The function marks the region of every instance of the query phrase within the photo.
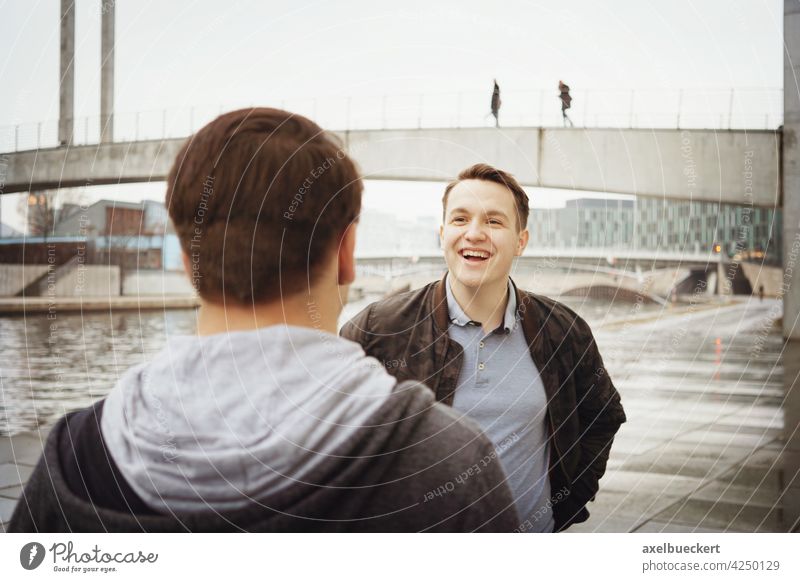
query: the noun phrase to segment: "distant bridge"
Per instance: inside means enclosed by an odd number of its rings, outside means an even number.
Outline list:
[[[524,263],[538,260],[555,259],[569,259],[570,263],[588,263],[592,265],[599,265],[605,263],[609,266],[624,264],[631,264],[649,265],[653,268],[668,266],[703,266],[723,263],[724,259],[718,253],[689,253],[677,251],[665,251],[646,249],[642,250],[623,248],[553,248],[541,247],[533,248],[529,246],[518,261]],[[442,251],[434,251],[417,253],[405,251],[387,253],[383,251],[373,252],[357,251],[356,257],[360,263],[384,263],[390,261],[396,261],[403,264],[414,264],[443,260]]]
[[[781,294],[782,271],[780,267],[749,263],[724,262],[720,255],[707,255],[640,251],[622,252],[606,249],[593,250],[540,249],[525,253],[517,262],[511,276],[521,287],[550,296],[573,295],[628,301],[664,304],[674,296],[752,294],[762,287],[766,296],[776,297]],[[357,278],[355,286],[362,293],[383,294],[421,286],[430,281],[440,278],[447,269],[442,255],[385,256],[358,254],[357,259]]]
[[[523,287],[547,295],[577,295],[659,303],[664,303],[673,295],[750,294],[763,285],[766,296],[776,296],[780,293],[781,269],[756,263],[735,263],[719,255],[674,252],[632,251],[621,249],[540,249],[527,250],[517,261],[512,276]],[[441,253],[395,255],[359,253],[357,257],[357,286],[365,293],[386,293],[407,288],[415,288],[440,277],[447,269]]]

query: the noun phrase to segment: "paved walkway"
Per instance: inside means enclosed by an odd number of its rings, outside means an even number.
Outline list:
[[[6,526],[10,519],[17,500],[20,496],[24,485],[32,471],[42,451],[42,444],[46,438],[47,430],[42,430],[41,435],[37,432],[26,433],[12,437],[0,437],[0,523],[0,531],[5,531]]]
[[[633,322],[617,322],[596,328],[597,340],[611,374],[622,395],[629,421],[624,425],[615,442],[596,502],[590,504],[591,519],[569,530],[577,532],[721,532],[780,532],[795,529],[800,518],[800,436],[796,427],[800,424],[800,344],[784,344],[773,322],[777,302],[757,300],[716,309],[684,309],[683,313]],[[0,521],[5,525],[41,451],[43,432],[0,438]]]
[[[800,383],[797,378],[800,343],[783,344],[778,326],[773,326],[777,303],[756,300],[717,309],[687,309],[684,314],[629,326],[619,324],[597,330],[597,340],[611,375],[620,391],[629,420],[618,433],[596,503],[590,504],[591,519],[569,530],[577,532],[783,532],[796,529],[800,512],[800,443],[797,428],[800,417]]]

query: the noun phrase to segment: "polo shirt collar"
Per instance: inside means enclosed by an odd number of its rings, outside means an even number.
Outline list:
[[[481,322],[476,322],[470,319],[463,310],[456,299],[452,291],[450,283],[450,277],[448,276],[445,281],[447,303],[450,323],[463,327],[469,325],[476,326],[480,326]],[[515,289],[509,277],[508,284],[508,300],[506,309],[504,314],[503,329],[508,333],[512,332],[515,328],[518,322],[517,315],[517,301]]]

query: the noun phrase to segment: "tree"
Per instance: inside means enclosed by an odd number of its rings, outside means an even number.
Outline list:
[[[53,235],[57,224],[62,220],[71,215],[80,205],[82,198],[80,193],[68,190],[48,190],[50,191],[30,192],[27,197],[20,200],[19,210],[26,218],[29,236],[40,236],[46,238]]]

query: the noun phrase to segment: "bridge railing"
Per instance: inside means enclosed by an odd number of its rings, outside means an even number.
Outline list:
[[[782,125],[783,91],[778,88],[737,88],[728,89],[642,90],[573,90],[572,107],[566,112],[575,127],[747,129],[774,129]],[[287,109],[310,117],[326,128],[336,130],[489,127],[495,124],[490,112],[490,93],[454,92],[422,95],[396,95],[264,100],[265,104]],[[200,106],[136,112],[118,112],[114,114],[113,140],[119,142],[186,137],[224,111],[253,105],[232,103],[222,106]],[[553,89],[523,92],[503,92],[499,120],[502,127],[563,127],[558,91]],[[57,120],[44,121],[0,127],[0,152],[25,151],[59,146]],[[83,145],[99,143],[102,119],[97,115],[73,119],[72,145]]]

